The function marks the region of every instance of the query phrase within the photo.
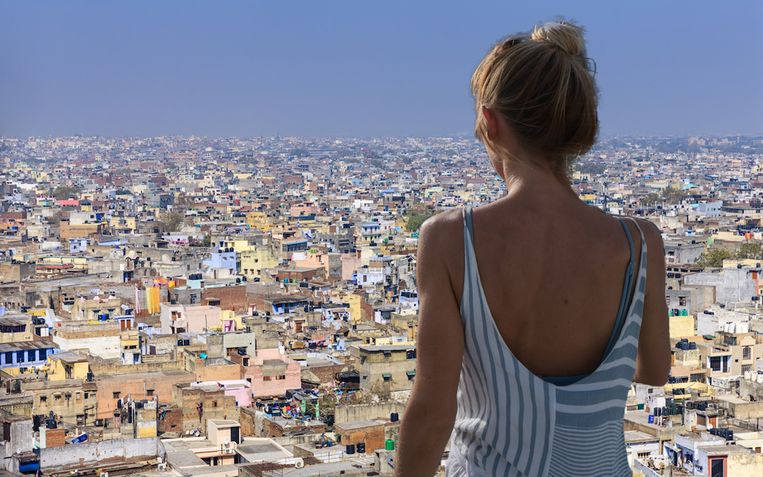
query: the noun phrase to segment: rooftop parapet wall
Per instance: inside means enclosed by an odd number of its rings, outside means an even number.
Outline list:
[[[88,467],[102,466],[107,463],[125,463],[154,460],[157,456],[164,456],[164,450],[158,438],[143,438],[139,439],[119,439],[107,440],[95,443],[88,443],[52,448],[40,449],[40,467],[47,474],[51,471],[60,473],[75,468],[81,471]]]

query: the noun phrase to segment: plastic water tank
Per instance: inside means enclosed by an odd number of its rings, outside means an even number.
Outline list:
[[[355,445],[353,444],[349,444],[347,445],[346,446],[346,454],[350,455],[355,454]]]
[[[395,449],[395,441],[391,439],[387,439],[385,442],[385,450],[391,451]]]

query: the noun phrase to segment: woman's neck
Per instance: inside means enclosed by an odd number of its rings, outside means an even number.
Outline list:
[[[526,161],[504,161],[502,175],[507,184],[507,198],[522,198],[528,200],[543,202],[574,199],[579,200],[577,195],[567,180],[559,177],[548,168],[543,168]]]

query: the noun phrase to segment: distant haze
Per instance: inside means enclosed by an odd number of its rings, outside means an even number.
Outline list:
[[[197,2],[193,1],[0,1],[0,136],[57,135],[151,136],[167,134],[221,136],[390,136],[471,134],[473,110],[468,84],[471,71],[493,42],[509,33],[528,30],[536,23],[563,15],[586,26],[590,55],[597,61],[602,131],[605,135],[684,135],[763,134],[763,1],[535,1],[307,0]]]

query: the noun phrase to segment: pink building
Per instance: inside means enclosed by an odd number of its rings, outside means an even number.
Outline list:
[[[167,334],[184,332],[191,333],[200,333],[214,329],[220,329],[222,326],[222,311],[220,307],[207,305],[195,305],[173,304],[161,303],[160,319],[162,332]]]
[[[288,389],[301,389],[301,368],[298,362],[281,353],[279,349],[262,349],[256,351],[256,356],[249,359],[249,366],[245,367],[244,377],[251,385],[252,396],[257,397],[283,396]]]
[[[352,280],[354,274],[358,269],[361,265],[361,260],[358,254],[341,254],[341,272],[342,280]]]
[[[194,387],[200,386],[204,387],[209,386],[216,386],[223,389],[225,396],[231,396],[235,397],[236,402],[239,407],[251,407],[252,403],[252,399],[251,386],[247,380],[223,380],[221,381],[208,381],[192,383],[191,386]]]

